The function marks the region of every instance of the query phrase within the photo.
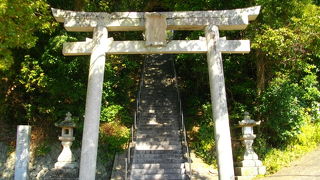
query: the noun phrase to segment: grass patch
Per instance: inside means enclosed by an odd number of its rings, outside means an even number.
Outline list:
[[[263,164],[267,167],[267,174],[272,174],[284,167],[286,167],[293,161],[299,158],[306,153],[311,151],[313,150],[319,145],[320,141],[320,124],[318,123],[316,124],[311,123],[304,125],[301,129],[302,133],[297,136],[296,140],[289,144],[286,148],[280,149],[272,149],[268,151],[263,160]]]

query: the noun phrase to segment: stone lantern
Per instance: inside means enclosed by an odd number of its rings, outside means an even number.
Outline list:
[[[55,168],[59,169],[64,168],[75,168],[78,166],[76,165],[74,157],[70,148],[72,144],[72,143],[75,139],[75,137],[73,135],[73,130],[75,126],[75,123],[73,122],[71,116],[73,115],[69,112],[68,112],[65,117],[64,121],[54,124],[58,127],[62,127],[61,136],[59,136],[59,140],[60,140],[63,147],[63,149],[58,158],[58,160],[55,164]]]
[[[241,121],[239,121],[239,125],[242,129],[242,135],[241,139],[245,147],[245,151],[241,162],[237,162],[236,165],[235,172],[237,176],[237,179],[251,179],[258,175],[262,175],[266,173],[266,168],[258,158],[258,156],[254,151],[252,145],[256,136],[253,132],[253,127],[259,125],[260,125],[260,121],[257,122],[251,119],[249,113],[245,111],[244,115],[244,119]]]

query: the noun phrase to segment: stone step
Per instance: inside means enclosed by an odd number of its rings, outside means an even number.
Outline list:
[[[185,164],[183,163],[151,163],[137,164],[133,163],[132,165],[132,169],[172,169],[181,168],[185,168]]]
[[[158,116],[173,115],[179,115],[178,113],[180,112],[176,109],[171,109],[159,110],[151,109],[147,109],[145,110],[141,110],[139,114],[137,115],[144,116],[148,116],[153,115]]]
[[[139,103],[141,108],[142,107],[147,106],[147,107],[154,106],[160,106],[164,108],[176,108],[177,110],[178,106],[178,100],[170,100],[165,98],[163,99],[155,99],[157,98],[150,99],[152,98],[148,99],[141,98]]]
[[[169,78],[173,78],[174,76],[173,77],[173,72],[169,72],[158,69],[148,69],[150,70],[146,70],[144,74],[144,78],[151,78],[158,79]]]
[[[176,118],[160,117],[142,117],[144,118],[139,118],[139,120],[137,121],[139,125],[150,125],[154,124],[152,125],[162,124],[166,124],[176,126],[174,125],[179,125],[180,119],[181,118]]]
[[[155,94],[157,95],[153,94],[150,95],[148,94],[144,95],[141,95],[140,100],[140,101],[155,100],[162,100],[175,102],[178,101],[177,96],[177,94],[161,94],[163,95]]]
[[[165,109],[163,108],[161,111],[158,107],[152,106],[148,106],[146,107],[141,107],[139,110],[138,117],[154,117],[169,116],[179,116],[180,114],[180,110],[176,110],[178,109],[176,108],[173,109],[169,107]]]
[[[158,133],[167,132],[169,133],[173,131],[178,131],[180,130],[178,126],[174,127],[162,127],[156,128],[148,127],[142,128],[138,126],[137,132],[140,133],[145,133],[152,132],[153,134]]]
[[[159,91],[159,90],[164,93],[177,92],[176,87],[174,86],[162,87],[158,86],[160,87],[150,86],[146,86],[148,87],[142,86],[141,92],[149,91],[153,92],[155,91]]]
[[[175,122],[171,121],[172,122],[166,121],[139,121],[137,124],[138,128],[142,126],[149,125],[168,125],[172,126],[171,125],[179,129],[180,128],[180,124],[178,122],[174,121]]]
[[[186,170],[183,168],[174,168],[172,169],[134,169],[131,174],[132,175],[150,174],[148,175],[152,174],[185,174]]]
[[[178,101],[177,94],[170,94],[164,93],[162,94],[149,94],[141,95],[139,103],[142,101],[159,100],[164,100],[174,102]]]
[[[162,107],[162,108],[167,110],[172,109],[177,109],[179,108],[179,104],[178,101],[174,100],[170,101],[165,99],[160,100],[158,99],[141,99],[141,100],[139,104],[140,110],[143,109],[155,107]],[[145,112],[148,112],[148,110],[145,110]],[[141,110],[140,112],[142,112]]]
[[[134,156],[138,159],[179,159],[183,158],[183,154],[138,154]]]
[[[180,134],[180,130],[178,129],[168,129],[164,128],[156,129],[139,129],[138,127],[136,134],[139,135],[144,135],[142,134],[148,135],[152,134],[156,136],[169,135],[178,135]]]
[[[151,141],[153,140],[147,141],[149,140],[145,141],[141,141],[141,139],[137,139],[135,143],[136,143],[136,146],[153,146],[151,147],[158,146],[164,147],[166,146],[177,145],[181,145],[181,141],[176,140],[170,141]]]
[[[154,116],[150,115],[148,116],[141,116],[138,118],[138,122],[169,122],[167,123],[172,122],[180,122],[180,117],[178,116],[174,117],[173,115],[172,117],[166,116],[168,117],[164,116]]]
[[[150,145],[146,143],[142,143],[140,144],[136,144],[135,149],[138,150],[179,150],[183,147],[182,146],[181,144],[175,145]]]
[[[183,174],[184,175],[180,174],[153,174],[151,175],[135,175],[131,176],[131,179],[134,180],[183,180],[188,178],[187,175]]]
[[[182,149],[178,150],[135,150],[134,153],[137,154],[179,154],[183,153]]]
[[[177,102],[178,100],[177,96],[176,94],[172,95],[168,94],[170,95],[165,94],[161,95],[157,94],[150,94],[145,95],[142,95],[140,99],[140,102],[143,101],[159,100],[163,100],[173,102]]]
[[[181,144],[181,138],[179,137],[157,137],[147,138],[143,137],[145,138],[136,138],[136,141],[139,142],[145,141],[146,142],[151,142],[166,141],[179,141]]]
[[[164,106],[166,107],[162,106],[150,105],[143,104],[140,104],[139,108],[139,112],[143,112],[158,111],[178,111],[178,107],[177,106],[175,107],[171,106],[173,107]]]
[[[146,116],[138,118],[137,122],[153,124],[162,123],[168,123],[170,124],[175,123],[179,123],[180,121],[180,117],[163,117],[159,116],[155,117],[149,116]]]
[[[175,126],[172,124],[150,124],[152,125],[148,124],[149,125],[145,124],[147,125],[139,125],[138,129],[157,129],[162,128],[167,129],[165,128],[171,129],[175,129]]]
[[[179,119],[181,118],[160,118],[162,117],[154,118],[149,118],[145,117],[137,121],[138,125],[146,126],[151,125],[165,125],[178,127],[180,126],[179,121],[180,123]]]
[[[171,73],[173,73],[172,66],[169,64],[156,65],[152,64],[148,64],[148,65],[146,64],[144,71],[145,73],[152,72],[166,72],[166,74]]]
[[[165,80],[159,80],[161,79],[154,81],[147,81],[146,83],[146,80],[143,84],[143,87],[158,87],[165,88],[171,86],[175,86],[175,83],[168,80],[167,81],[166,83]]]
[[[160,91],[146,92],[141,92],[140,97],[140,99],[166,99],[175,100],[173,101],[177,100],[177,93],[175,92],[166,91],[162,91],[158,90]]]
[[[142,112],[141,114],[140,112],[140,117],[143,118],[162,118],[173,119],[173,118],[175,119],[179,117],[180,115],[177,113],[170,113],[172,114],[166,113],[168,114],[160,113],[159,114],[153,113],[146,113]]]
[[[168,129],[170,128],[165,128],[149,129],[150,128],[144,129],[142,127],[142,129],[138,127],[137,131],[136,132],[137,136],[139,134],[152,134],[156,136],[157,134],[157,136],[164,135],[177,135],[175,134],[179,135],[180,133],[180,129],[175,128],[173,129],[174,128]]]
[[[174,81],[173,83],[172,80],[167,80],[167,79],[172,79],[170,78],[164,79],[159,79],[151,81],[152,80],[144,80],[144,81],[143,85],[158,86],[166,87],[171,85],[175,85]]]
[[[165,97],[160,97],[160,98],[154,95],[151,97],[145,97],[141,96],[139,103],[141,104],[145,102],[149,102],[153,101],[162,102],[177,103],[178,101],[178,99],[177,98]]]
[[[162,106],[164,108],[176,108],[177,110],[178,106],[178,102],[174,103],[162,102],[158,102],[153,101],[149,102],[144,102],[140,103],[140,107],[143,108],[154,107],[158,107]]]
[[[172,64],[171,60],[165,59],[159,59],[151,58],[153,59],[149,59],[148,61],[145,61],[145,64],[159,65],[164,64]]]
[[[163,82],[165,84],[171,83],[176,81],[173,80],[175,80],[174,76],[170,76],[166,75],[167,76],[162,76],[160,77],[159,75],[159,78],[149,77],[144,77],[143,81],[145,84],[157,82]]]
[[[158,69],[165,70],[163,69],[167,70],[171,70],[172,68],[172,63],[167,61],[168,62],[164,62],[158,63],[160,62],[155,62],[151,63],[153,62],[147,63],[145,65],[145,71],[148,70]]]
[[[171,65],[172,67],[172,63],[170,61],[166,60],[162,60],[160,61],[153,61],[145,62],[145,65],[148,66],[161,66],[168,65],[166,66]]]
[[[157,83],[144,83],[142,86],[142,88],[155,89],[162,89],[164,92],[169,91],[175,87],[175,84],[171,84]],[[167,89],[168,88],[170,89]]]
[[[159,66],[160,65],[169,64],[170,63],[171,65],[171,62],[167,60],[157,60],[151,59],[147,61],[145,61],[146,66],[147,65],[155,65]]]
[[[157,72],[151,72],[144,74],[144,79],[151,79],[160,80],[168,78],[174,78],[173,75],[169,74],[167,74],[164,72],[159,72],[161,73]]]
[[[168,64],[163,63],[165,64],[146,64],[145,71],[146,72],[154,71],[159,70],[165,71],[169,73],[173,73],[172,74],[174,73],[172,69],[172,65],[167,63]]]
[[[164,133],[159,134],[151,133],[147,133],[143,132],[142,134],[141,132],[136,134],[136,139],[141,138],[180,138],[180,133],[173,134],[171,133],[164,134]]]
[[[182,157],[178,158],[160,158],[162,159],[156,158],[150,158],[146,159],[138,158],[133,158],[132,163],[135,164],[144,164],[148,163],[146,164],[153,163],[184,163],[186,160]]]
[[[157,74],[157,72],[152,72],[146,73],[143,75],[148,75],[143,77],[143,80],[145,80],[145,82],[152,81],[157,81],[161,80],[166,81],[171,81],[171,82],[176,79],[175,78],[173,72],[165,71],[160,72],[163,74]],[[156,77],[158,78],[155,78]]]
[[[172,113],[168,114],[170,113],[163,114],[159,113],[160,114],[150,113],[141,113],[136,117],[138,117],[138,121],[141,120],[146,120],[144,121],[150,120],[148,121],[153,120],[167,120],[168,122],[172,121],[176,121],[180,119],[180,115],[177,113]]]
[[[143,96],[140,100],[140,104],[145,104],[149,103],[150,104],[159,104],[161,106],[176,105],[178,104],[178,100],[176,99],[172,99],[166,98],[160,99],[155,97],[153,98],[143,98]]]
[[[179,122],[175,119],[176,120],[172,120],[157,118],[159,119],[151,119],[139,120],[138,122],[138,126],[156,125],[168,125],[176,127],[180,127],[180,126]]]
[[[167,96],[172,96],[177,95],[177,90],[174,88],[167,89],[167,88],[156,89],[152,88],[142,88],[140,92],[141,96],[148,95],[152,95]]]

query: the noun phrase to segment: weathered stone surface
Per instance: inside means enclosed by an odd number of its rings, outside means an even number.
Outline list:
[[[133,150],[131,171],[129,175],[131,180],[150,179],[188,179],[185,166],[186,160],[184,154],[181,135],[179,126],[180,114],[178,110],[179,106],[179,101],[175,82],[174,69],[171,57],[167,55],[152,55],[144,61],[145,67],[143,72],[144,76],[147,74],[151,75],[142,81],[141,91],[149,93],[141,94],[141,97],[139,101],[137,124],[137,129],[134,136],[135,141]],[[156,95],[160,92],[163,94],[169,93],[171,95],[165,97]],[[157,90],[157,94],[155,94],[154,88]]]
[[[4,143],[0,142],[0,179],[13,179],[14,174],[15,158],[15,153],[9,151],[9,147]]]
[[[115,156],[113,165],[111,177],[110,179],[113,180],[124,180],[125,178],[125,163],[126,153],[124,153],[118,154],[118,152]]]
[[[235,173],[239,176],[254,176],[258,175],[258,167],[236,167],[235,169]]]
[[[31,155],[29,166],[29,180],[41,180],[45,177],[48,172],[54,168],[54,164],[61,150],[61,144],[57,141],[56,143],[50,144],[50,150],[47,154],[35,157]],[[6,180],[13,179],[14,177],[15,152],[9,152],[9,147],[0,141],[0,180]],[[96,175],[97,180],[107,179],[112,174],[107,171],[113,163],[111,162],[102,162],[102,158],[98,158],[97,164]],[[78,148],[72,150],[76,162],[79,162],[80,156],[80,149]],[[99,151],[98,156],[103,157],[105,156],[105,152]],[[76,179],[79,176],[75,176]]]
[[[88,80],[87,94],[85,112],[84,126],[83,133],[81,153],[79,179],[84,180],[95,179],[96,166],[97,156],[98,143],[99,129],[100,117],[101,103],[103,83],[105,63],[105,58],[106,54],[105,47],[111,45],[112,39],[108,39],[108,32],[106,28],[98,25],[94,32],[93,40],[95,45],[92,52],[90,59],[89,75]]]
[[[258,167],[236,167],[235,169],[235,173],[239,176],[253,176],[262,175],[266,173],[266,168],[265,166],[262,166]]]
[[[250,167],[254,167],[263,166],[261,161],[259,160],[243,160],[243,161],[235,163],[237,167],[248,167],[246,166]]]
[[[29,179],[29,170],[30,150],[30,140],[31,130],[31,126],[27,125],[19,125],[17,128],[16,155],[15,170],[15,174],[14,179],[17,180],[25,180]]]
[[[105,49],[109,54],[170,54],[189,53],[204,53],[208,52],[206,40],[173,40],[167,43],[166,47],[146,47],[144,41],[113,41],[110,47]],[[217,44],[217,48],[219,52],[224,53],[250,53],[250,40],[220,40]],[[89,40],[88,40],[84,42],[72,42],[64,43],[63,54],[67,56],[84,55],[91,55],[94,44]]]
[[[207,59],[209,75],[210,90],[212,107],[213,119],[215,123],[215,140],[218,159],[219,179],[234,179],[233,154],[232,156],[231,139],[229,121],[226,96],[224,76],[223,69],[222,58],[221,54],[216,47],[216,45],[220,39],[218,27],[212,25],[206,28],[206,35],[208,50],[207,55]]]
[[[63,169],[57,168],[59,169],[55,169],[47,170],[47,171],[42,178],[39,179],[43,180],[61,180],[65,179],[72,180],[78,180],[78,169]]]
[[[158,13],[145,13],[145,34],[146,46],[165,46],[167,38],[166,33],[167,26],[166,15],[165,15]]]
[[[167,17],[168,30],[202,30],[206,25],[213,24],[218,26],[220,30],[238,30],[245,29],[249,20],[255,20],[258,15],[260,10],[260,6],[251,7],[242,9],[213,11],[195,11],[173,12],[160,12],[158,13]],[[52,12],[57,21],[65,23],[65,28],[70,31],[93,31],[93,28],[99,24],[107,27],[109,31],[123,31],[144,30],[145,22],[144,18],[145,14],[144,12],[117,12],[113,13],[97,12],[79,12],[56,9],[52,9]]]

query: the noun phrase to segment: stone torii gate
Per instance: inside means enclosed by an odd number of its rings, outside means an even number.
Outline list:
[[[234,171],[229,122],[227,107],[224,77],[222,59],[221,53],[249,53],[250,49],[250,40],[228,40],[219,36],[219,30],[242,30],[246,28],[250,21],[255,20],[259,13],[260,6],[242,9],[215,11],[196,11],[174,12],[117,12],[113,13],[97,12],[80,12],[52,9],[53,15],[58,22],[63,22],[67,31],[88,32],[93,32],[93,39],[88,38],[83,42],[68,42],[63,44],[63,54],[67,56],[86,55],[90,55],[90,63],[87,92],[81,155],[79,180],[91,180],[95,179],[96,164],[98,143],[99,128],[101,101],[106,54],[145,54],[188,53],[207,53],[207,57],[211,98],[212,104],[213,116],[215,124],[215,136],[217,149],[218,161],[219,179],[228,180],[234,179]],[[205,30],[205,37],[199,37],[199,40],[174,40],[168,41],[166,37],[166,30]],[[109,31],[145,31],[145,41],[115,41],[107,36]]]

